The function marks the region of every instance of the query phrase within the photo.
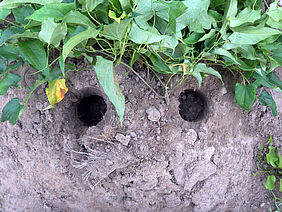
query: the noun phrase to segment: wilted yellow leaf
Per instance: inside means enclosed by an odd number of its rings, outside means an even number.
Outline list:
[[[113,19],[119,23],[120,25],[120,21],[125,18],[126,18],[127,15],[125,11],[123,11],[122,15],[119,17],[117,17],[116,13],[114,11],[110,10],[109,9],[109,13],[108,16],[112,19]]]
[[[68,89],[65,84],[65,79],[58,79],[51,82],[49,82],[49,88],[46,89],[46,94],[48,98],[49,104],[50,102],[51,107],[54,107],[55,104],[61,101],[64,97],[68,90]]]

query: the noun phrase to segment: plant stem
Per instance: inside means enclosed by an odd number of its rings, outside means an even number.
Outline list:
[[[88,8],[87,2],[86,4],[86,10],[91,19],[99,25],[101,25],[101,23],[94,18],[91,14]]]
[[[131,67],[125,63],[121,61],[121,64],[125,66],[135,74],[147,87],[151,89],[152,92],[156,95],[157,95],[158,98],[165,98],[164,96],[160,96],[146,81]]]

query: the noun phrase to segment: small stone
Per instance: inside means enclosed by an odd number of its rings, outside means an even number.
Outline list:
[[[227,94],[227,89],[224,87],[222,87],[219,92],[222,96],[226,94]]]
[[[159,127],[156,132],[157,132],[158,135],[162,134],[161,133],[161,131]]]
[[[265,206],[265,203],[262,203],[260,206],[261,208]]]
[[[40,123],[40,112],[38,109],[34,114],[32,118],[32,122],[36,123]]]
[[[128,145],[131,138],[130,135],[125,135],[118,133],[117,133],[115,137],[115,139],[121,143],[122,144],[126,146]]]
[[[110,166],[114,164],[111,160],[106,160],[105,162],[106,166]]]
[[[160,112],[153,106],[149,108],[146,110],[147,116],[148,114],[148,119],[153,122],[158,122],[160,120],[161,116]]]
[[[197,132],[193,129],[188,129],[187,131],[186,138],[187,138],[186,142],[192,145],[194,145],[197,139]]]

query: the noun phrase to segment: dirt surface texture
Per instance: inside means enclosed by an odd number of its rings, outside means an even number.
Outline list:
[[[49,104],[45,95],[45,86],[40,87],[32,97],[27,109],[14,126],[7,122],[0,124],[0,211],[82,211],[175,211],[194,211],[198,212],[219,211],[267,211],[274,206],[271,194],[264,188],[265,176],[252,176],[256,171],[256,155],[258,146],[267,142],[271,134],[276,144],[281,145],[282,139],[281,117],[282,113],[282,97],[280,93],[271,90],[277,105],[278,115],[274,119],[269,108],[260,106],[257,101],[250,112],[244,111],[235,104],[234,95],[235,81],[228,71],[222,70],[224,85],[216,78],[211,76],[203,80],[202,86],[198,89],[198,82],[193,78],[188,79],[170,95],[169,102],[157,98],[139,78],[120,65],[117,69],[117,78],[126,100],[126,105],[124,121],[122,127],[113,106],[104,94],[103,90],[97,81],[94,70],[71,73],[67,76],[67,86],[69,90],[64,99],[54,109],[42,111]],[[205,112],[201,119],[191,122],[183,120],[179,113],[179,96],[185,89],[198,90],[205,98]],[[77,105],[80,100],[91,95],[103,97],[107,105],[97,106],[93,99],[86,99],[93,108],[105,112],[104,117],[96,126],[87,126],[77,116]],[[22,101],[26,94],[15,88],[9,90],[8,95],[0,97],[0,112],[8,101],[14,97],[19,97]],[[157,90],[160,84],[153,74],[141,70],[140,75]],[[91,115],[85,118],[93,124]],[[275,71],[281,77],[281,69]],[[85,116],[83,112],[79,115]]]

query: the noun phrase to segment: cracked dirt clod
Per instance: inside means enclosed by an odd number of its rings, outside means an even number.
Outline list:
[[[131,139],[130,135],[124,135],[120,133],[117,133],[115,137],[115,139],[121,143],[122,144],[126,146],[128,145]]]
[[[160,112],[156,109],[157,108],[153,106],[149,108],[146,110],[147,116],[148,114],[148,119],[153,122],[158,122],[160,120],[161,116]]]

